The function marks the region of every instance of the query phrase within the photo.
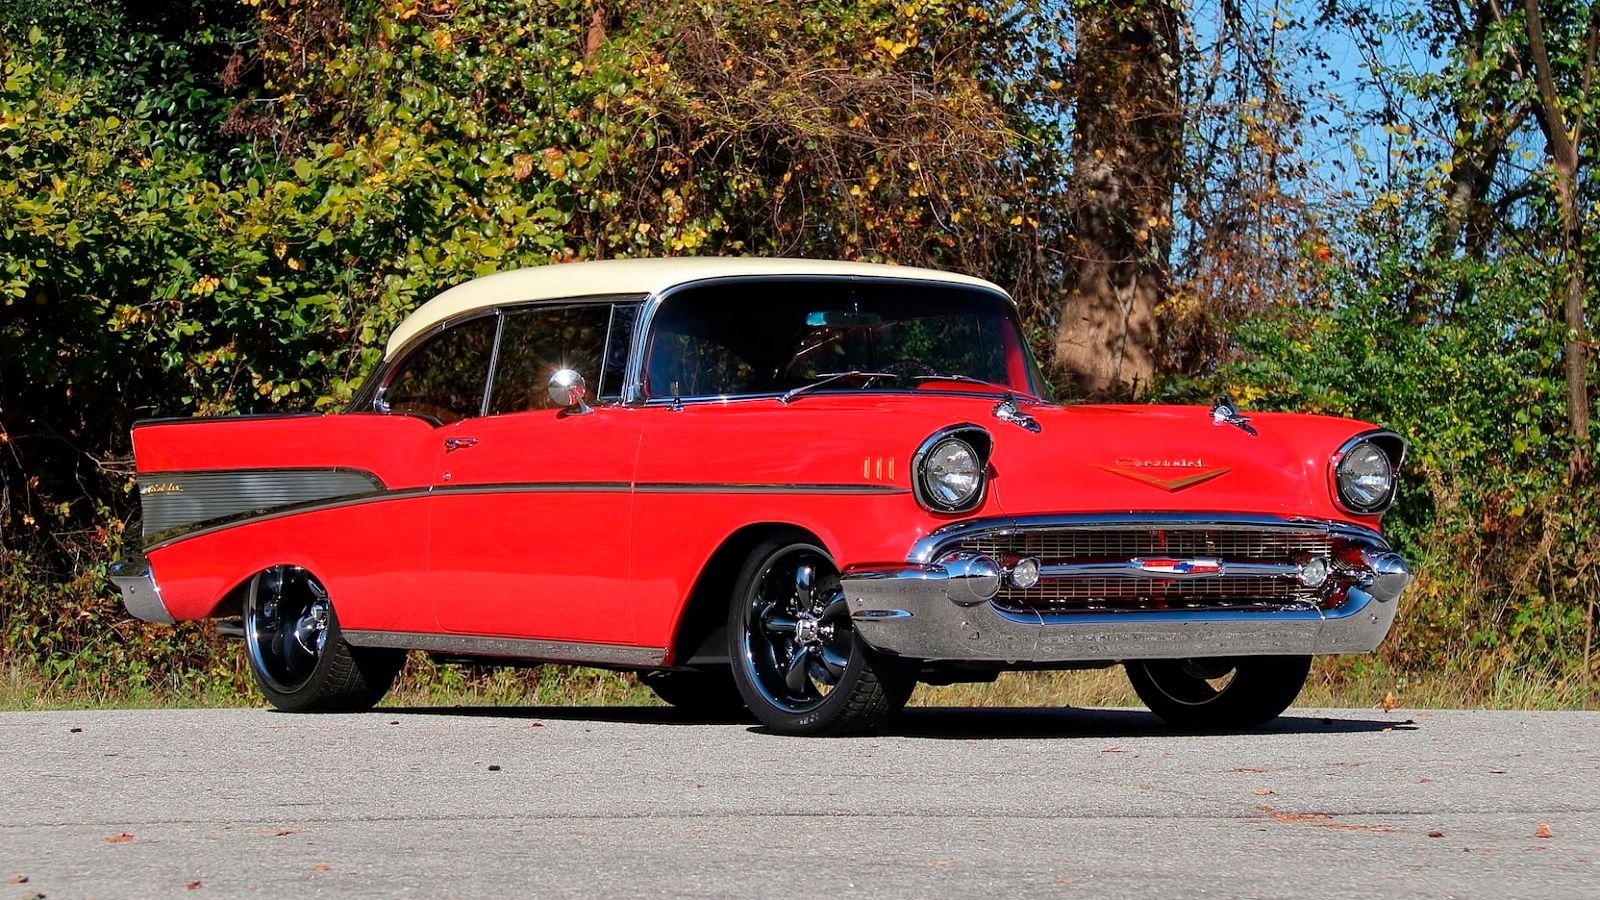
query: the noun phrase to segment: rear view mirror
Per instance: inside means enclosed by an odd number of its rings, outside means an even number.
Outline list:
[[[859,327],[879,325],[882,321],[882,317],[874,313],[864,313],[844,310],[810,311],[806,317],[806,324],[811,327]]]

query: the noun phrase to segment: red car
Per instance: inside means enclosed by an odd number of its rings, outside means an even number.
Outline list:
[[[116,563],[112,574],[132,615],[155,622],[217,618],[243,637],[255,679],[273,706],[295,711],[363,709],[383,697],[409,649],[472,661],[561,661],[636,671],[668,702],[709,712],[742,703],[772,730],[804,735],[877,729],[904,704],[916,682],[990,681],[1002,670],[1125,666],[1138,694],[1161,718],[1186,729],[1238,729],[1272,720],[1298,696],[1313,655],[1372,651],[1385,636],[1410,572],[1377,529],[1396,492],[1404,441],[1361,422],[1312,415],[1242,414],[1232,407],[1064,405],[1052,401],[1027,347],[1014,303],[998,286],[972,277],[900,267],[777,259],[587,261],[482,277],[444,292],[402,321],[357,400],[343,413],[142,421],[133,430],[143,516],[141,551]]]

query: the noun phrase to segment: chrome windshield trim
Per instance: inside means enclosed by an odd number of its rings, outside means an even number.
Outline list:
[[[1221,513],[1185,513],[1151,511],[1147,512],[1087,514],[1046,515],[976,519],[953,523],[929,533],[914,544],[907,558],[909,563],[928,564],[935,560],[942,549],[980,534],[993,533],[1004,535],[1033,530],[1069,529],[1134,530],[1163,527],[1176,528],[1206,528],[1294,532],[1320,532],[1366,543],[1383,550],[1390,549],[1387,541],[1374,529],[1347,522],[1310,518]]]
[[[932,288],[964,290],[1000,298],[1004,301],[1010,317],[1022,336],[1017,301],[1003,291],[971,285],[914,278],[902,278],[878,275],[795,275],[764,274],[711,277],[679,283],[646,298],[636,325],[632,349],[625,373],[622,402],[629,405],[643,404],[651,400],[671,400],[647,396],[644,387],[644,358],[656,316],[662,304],[680,292],[711,284],[725,284],[745,282],[771,283],[779,281],[927,286]],[[1041,385],[1030,384],[1024,393],[1038,397]],[[1024,350],[1036,374],[1037,366],[1024,340]],[[743,398],[748,395],[736,394],[725,398]],[[694,398],[683,397],[682,402],[687,403]],[[780,392],[769,395],[776,397]]]

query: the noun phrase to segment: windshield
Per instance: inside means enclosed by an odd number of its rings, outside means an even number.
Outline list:
[[[999,295],[971,288],[910,283],[833,280],[779,281],[764,279],[697,286],[671,295],[654,317],[644,369],[647,396],[684,398],[782,393],[813,385],[816,392],[878,390],[941,390],[1038,395],[1042,389],[1009,302]]]

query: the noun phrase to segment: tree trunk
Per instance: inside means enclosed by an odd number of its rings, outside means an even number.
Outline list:
[[[1157,307],[1168,291],[1171,212],[1181,148],[1182,114],[1178,77],[1181,7],[1173,0],[1119,0],[1114,4],[1080,7],[1077,24],[1078,54],[1072,171],[1069,179],[1067,259],[1063,299],[1055,349],[1055,363],[1080,396],[1092,398],[1138,394],[1149,386],[1156,369]]]
[[[1528,44],[1537,87],[1539,123],[1545,138],[1555,184],[1562,235],[1563,260],[1567,274],[1562,305],[1566,333],[1564,347],[1568,418],[1574,444],[1571,467],[1575,475],[1587,474],[1590,406],[1587,378],[1587,331],[1584,311],[1585,275],[1582,248],[1583,225],[1578,199],[1580,156],[1578,148],[1586,122],[1580,120],[1569,126],[1563,100],[1557,91],[1554,72],[1545,44],[1543,18],[1537,0],[1524,0]],[[1600,34],[1600,6],[1593,8],[1587,26],[1588,53],[1580,79],[1586,96],[1593,76],[1595,63],[1594,49]]]

